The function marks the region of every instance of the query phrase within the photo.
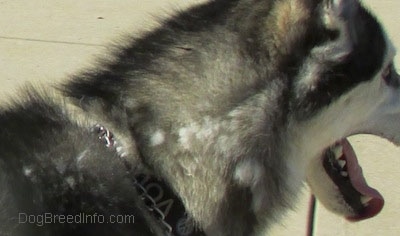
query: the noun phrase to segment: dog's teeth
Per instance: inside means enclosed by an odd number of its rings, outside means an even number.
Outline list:
[[[339,165],[341,168],[342,169],[346,166],[347,162],[344,160],[339,160],[337,161]]]
[[[361,196],[360,200],[363,205],[368,205],[368,204],[373,198],[366,196]]]
[[[348,177],[348,172],[346,171],[342,171],[341,170],[340,175],[344,177]]]
[[[338,145],[333,148],[332,149],[333,153],[334,152],[336,160],[337,159],[339,159],[343,154],[343,149],[342,145]]]

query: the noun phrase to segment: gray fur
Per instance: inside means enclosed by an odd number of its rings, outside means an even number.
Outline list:
[[[167,182],[182,200],[188,212],[199,227],[209,235],[261,235],[296,202],[296,198],[305,181],[308,163],[338,140],[365,130],[363,121],[354,122],[364,130],[352,130],[353,120],[344,116],[335,119],[332,114],[343,108],[357,106],[357,101],[350,105],[342,100],[351,101],[353,93],[360,91],[360,85],[372,83],[385,65],[388,53],[386,37],[378,22],[356,0],[215,0],[193,8],[164,22],[161,27],[123,47],[107,62],[94,69],[75,76],[63,88],[68,99],[84,110],[78,112],[109,125],[124,141],[123,145],[131,162],[141,163]],[[76,151],[71,154],[77,156],[93,144],[89,141],[72,145]],[[77,133],[66,139],[73,140],[87,129],[87,124],[73,124]],[[342,130],[335,127],[339,119],[344,119],[349,128]],[[102,176],[113,170],[102,170],[99,166]],[[91,159],[99,153],[90,150]],[[117,205],[125,206],[126,200],[121,200]],[[326,133],[316,129],[326,126]],[[78,172],[90,173],[89,168]],[[66,118],[68,124],[75,118]],[[312,142],[303,141],[312,136]],[[150,228],[157,228],[152,222]],[[2,117],[9,116],[4,111]],[[66,183],[72,185],[70,178]],[[121,189],[130,189],[124,185]]]

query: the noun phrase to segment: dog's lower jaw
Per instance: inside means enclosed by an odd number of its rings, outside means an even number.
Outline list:
[[[356,155],[347,139],[344,139],[339,141],[332,146],[323,151],[320,155],[310,162],[307,174],[307,180],[313,192],[323,205],[329,210],[342,216],[351,221],[357,221],[366,219],[376,216],[382,209],[385,201],[378,191],[368,186],[362,172],[362,170],[358,163]]]
[[[307,181],[313,192],[313,194],[317,196],[318,200],[322,201],[325,207],[329,210],[337,213],[343,215],[349,215],[353,214],[351,208],[344,200],[337,189],[337,187],[332,180],[327,174],[324,168],[322,162],[323,162],[322,157],[318,156],[313,160],[311,161],[309,167],[308,166]]]

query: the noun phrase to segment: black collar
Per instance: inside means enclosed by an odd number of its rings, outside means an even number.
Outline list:
[[[181,200],[172,190],[166,182],[152,174],[147,172],[145,173],[133,173],[133,168],[124,155],[119,155],[120,159],[122,160],[137,191],[147,208],[149,212],[156,220],[165,231],[166,235],[185,236],[204,236],[205,233],[195,227],[195,223],[193,221],[188,215],[186,210]],[[103,126],[101,125],[96,125],[93,130],[98,136],[99,140],[103,141],[106,147],[117,149],[115,139],[113,133]]]

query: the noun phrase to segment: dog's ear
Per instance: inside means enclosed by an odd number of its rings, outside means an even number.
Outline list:
[[[356,12],[360,5],[357,0],[323,0],[322,3],[323,19],[325,24],[327,28],[333,29],[337,29],[341,27],[344,21],[345,22],[349,23],[353,21]]]
[[[324,25],[327,30],[337,32],[337,37],[328,43],[314,49],[312,54],[323,62],[339,62],[345,59],[350,54],[357,39],[355,19],[358,10],[360,6],[359,0],[323,0],[320,5],[321,19]]]
[[[299,88],[309,90],[314,90],[319,82],[320,74],[327,70],[333,65],[343,63],[354,50],[355,44],[357,42],[356,23],[356,15],[360,6],[358,0],[313,0],[314,8],[318,16],[318,25],[322,25],[323,30],[320,30],[322,43],[311,49],[310,55],[301,73],[301,79],[299,82]]]

